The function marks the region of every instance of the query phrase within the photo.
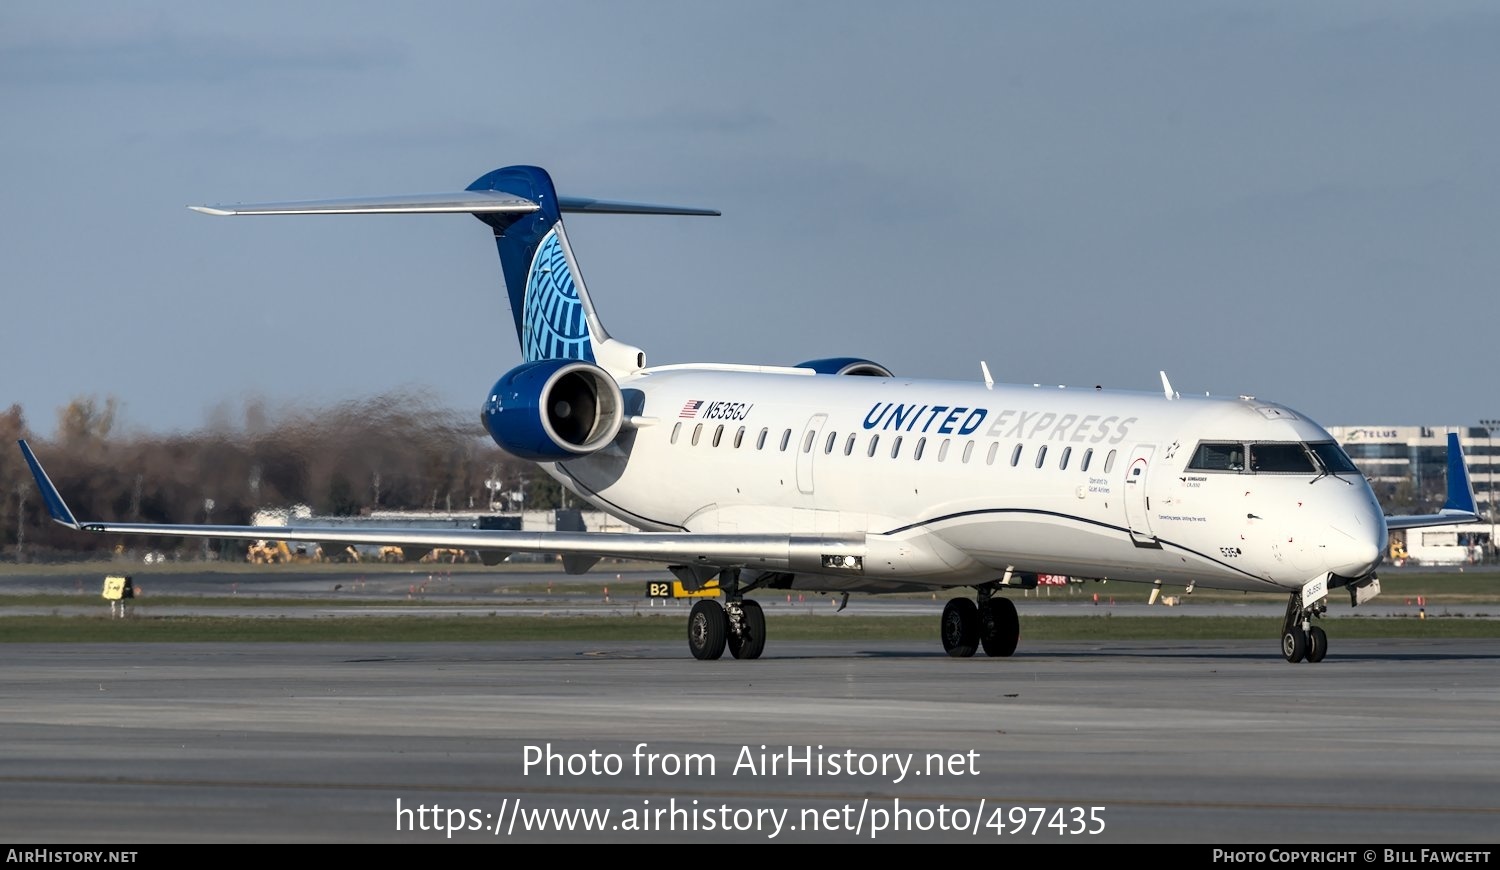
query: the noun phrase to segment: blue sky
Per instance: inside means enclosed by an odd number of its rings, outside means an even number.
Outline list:
[[[78,395],[117,396],[128,429],[171,432],[239,418],[247,401],[290,408],[412,390],[474,415],[492,382],[520,359],[493,246],[483,225],[466,216],[215,218],[188,211],[189,204],[453,191],[497,166],[530,162],[548,168],[563,194],[721,208],[722,218],[573,216],[567,224],[586,279],[608,329],[661,363],[715,360],[783,364],[834,354],[870,357],[902,375],[978,379],[982,359],[1000,381],[1158,389],[1161,368],[1181,393],[1252,394],[1285,403],[1326,424],[1466,424],[1498,415],[1500,203],[1500,9],[1489,3],[950,3],[507,2],[396,4],[15,2],[0,4],[0,258],[5,266],[0,405],[21,402],[35,430],[51,432],[57,409]]]

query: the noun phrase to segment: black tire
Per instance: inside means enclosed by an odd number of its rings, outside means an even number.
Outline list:
[[[693,607],[690,613],[688,629],[688,640],[690,649],[694,657],[700,660],[715,660],[721,657],[725,649],[727,633],[727,617],[722,606],[716,599],[700,599]]]
[[[1295,663],[1302,661],[1306,656],[1308,647],[1307,634],[1299,627],[1295,627],[1284,633],[1282,640],[1282,652],[1288,662]]]
[[[764,613],[760,605],[754,600],[745,599],[740,602],[744,624],[744,634],[737,637],[733,632],[729,632],[726,639],[726,644],[734,659],[745,660],[759,659],[764,649],[766,640],[766,626]]]
[[[941,638],[945,651],[952,657],[972,657],[978,646],[980,629],[978,608],[974,601],[964,598],[950,599],[944,609],[941,626]]]
[[[1018,645],[1020,630],[1018,615],[1014,604],[1010,599],[1002,597],[992,597],[988,603],[990,619],[981,634],[981,642],[986,655],[993,657],[1009,657],[1013,655]]]
[[[1313,626],[1308,631],[1307,645],[1305,660],[1311,663],[1321,662],[1326,656],[1328,648],[1328,641],[1326,633],[1321,627]]]

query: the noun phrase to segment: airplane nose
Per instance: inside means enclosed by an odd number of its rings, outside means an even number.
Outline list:
[[[1372,497],[1358,508],[1330,525],[1324,551],[1326,568],[1333,573],[1345,577],[1357,578],[1371,573],[1382,559],[1388,535],[1383,514]]]
[[[1370,573],[1382,559],[1383,543],[1368,534],[1352,535],[1332,525],[1325,552],[1325,565],[1328,571],[1343,577],[1358,578]]]

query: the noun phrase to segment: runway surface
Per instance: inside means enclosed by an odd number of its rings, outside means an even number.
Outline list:
[[[1325,663],[1288,665],[1268,641],[1025,644],[1015,658],[950,660],[931,644],[778,643],[774,635],[762,660],[695,662],[681,644],[0,644],[0,840],[47,844],[379,842],[915,842],[1010,840],[1235,844],[1489,843],[1500,824],[1500,641],[1340,641]]]

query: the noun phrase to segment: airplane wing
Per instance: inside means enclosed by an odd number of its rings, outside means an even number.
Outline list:
[[[610,533],[566,532],[534,533],[508,530],[379,528],[337,529],[290,526],[261,526],[113,523],[78,520],[71,511],[24,439],[19,444],[52,518],[56,523],[84,532],[250,540],[304,540],[325,543],[391,545],[432,548],[454,548],[479,551],[487,564],[495,564],[513,553],[562,554],[568,573],[583,573],[602,557],[623,558],[689,567],[704,580],[723,568],[746,568],[767,571],[808,571],[827,566],[831,560],[863,559],[867,545],[863,535],[710,534],[665,532]]]
[[[1449,433],[1447,451],[1447,497],[1443,508],[1437,514],[1386,516],[1387,529],[1392,530],[1478,522],[1477,506],[1466,464],[1459,443],[1458,434]]]

